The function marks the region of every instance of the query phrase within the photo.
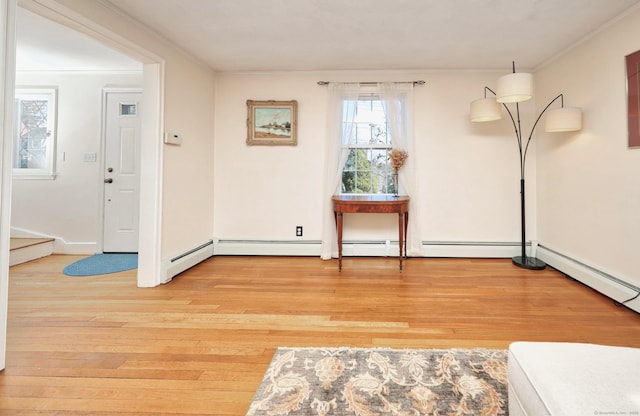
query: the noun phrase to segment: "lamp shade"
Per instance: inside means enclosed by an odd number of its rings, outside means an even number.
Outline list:
[[[499,78],[497,83],[496,100],[500,103],[509,103],[526,101],[532,98],[533,94],[533,76],[529,73],[510,73]]]
[[[472,122],[482,122],[498,120],[502,118],[501,104],[497,102],[495,98],[483,98],[471,102],[470,109],[470,117]]]
[[[545,121],[545,131],[550,132],[563,132],[580,130],[582,126],[582,114],[580,108],[564,107],[551,110],[548,111]]]

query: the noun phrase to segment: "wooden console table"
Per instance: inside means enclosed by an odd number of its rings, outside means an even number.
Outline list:
[[[367,195],[338,195],[332,197],[334,213],[337,228],[338,258],[339,269],[341,272],[342,266],[342,240],[343,218],[343,213],[398,213],[399,217],[398,227],[399,233],[399,267],[401,271],[403,267],[403,259],[406,255],[406,235],[408,223],[409,200],[409,196]]]

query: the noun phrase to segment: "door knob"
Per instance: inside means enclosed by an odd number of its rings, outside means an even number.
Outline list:
[[[106,183],[112,183],[113,181],[113,179],[112,178],[108,178],[103,181]]]

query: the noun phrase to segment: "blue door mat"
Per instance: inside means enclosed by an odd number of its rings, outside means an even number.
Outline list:
[[[73,263],[63,269],[63,274],[70,276],[90,276],[114,273],[127,270],[136,269],[138,265],[138,253],[110,253],[108,254],[96,254]]]

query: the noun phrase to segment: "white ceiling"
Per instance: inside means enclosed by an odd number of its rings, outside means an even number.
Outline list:
[[[640,0],[105,0],[219,71],[334,70],[420,70],[443,69],[506,69],[515,60],[519,68],[535,68],[568,48],[619,15],[639,4]],[[74,40],[65,37],[64,49],[52,47],[61,31],[45,34],[48,28],[40,26],[38,40],[20,29],[18,38],[21,48],[29,47],[36,57],[49,59],[53,52],[74,55],[82,62],[87,62],[95,45],[88,44],[86,38],[76,49]],[[50,44],[38,51],[38,42]],[[107,54],[101,53],[98,57],[107,62]]]
[[[21,71],[130,71],[142,71],[142,64],[114,50],[109,48],[92,38],[76,31],[46,19],[22,8],[17,9],[17,39],[16,70]]]

